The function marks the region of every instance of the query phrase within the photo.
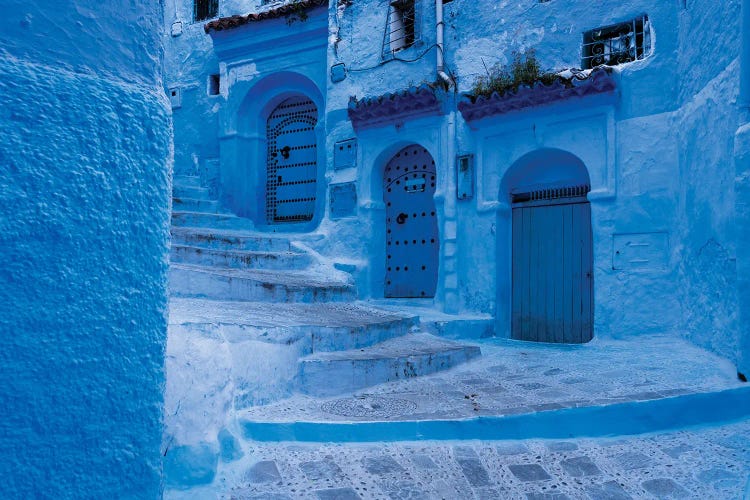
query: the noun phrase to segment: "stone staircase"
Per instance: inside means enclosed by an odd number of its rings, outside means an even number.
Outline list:
[[[205,371],[226,365],[233,384],[233,404],[236,409],[271,402],[297,392],[317,396],[342,394],[380,383],[423,375],[446,369],[481,355],[479,348],[419,332],[419,317],[395,311],[384,311],[358,301],[352,277],[293,243],[288,236],[255,232],[251,221],[222,211],[196,177],[175,177],[170,275],[170,335],[174,352],[167,354],[177,360],[190,354],[178,346],[183,341],[191,344],[212,343],[215,356],[205,358]],[[191,370],[200,370],[200,360],[184,360]]]

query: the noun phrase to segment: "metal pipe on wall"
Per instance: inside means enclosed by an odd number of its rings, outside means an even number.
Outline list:
[[[454,83],[450,76],[445,72],[444,63],[444,32],[443,9],[443,0],[435,0],[436,12],[436,24],[437,66],[437,76],[442,80],[450,87],[454,85]]]

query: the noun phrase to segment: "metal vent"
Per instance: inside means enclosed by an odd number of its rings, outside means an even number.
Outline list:
[[[521,203],[539,201],[547,201],[565,198],[576,198],[585,197],[590,190],[590,186],[586,185],[578,185],[580,186],[563,187],[549,188],[517,193],[512,193],[512,203]]]

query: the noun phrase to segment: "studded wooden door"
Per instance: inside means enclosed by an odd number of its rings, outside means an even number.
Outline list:
[[[587,343],[593,337],[592,286],[592,239],[590,203],[586,200],[587,186],[549,189],[513,195],[512,227],[512,338],[520,340],[561,343]]]
[[[430,154],[421,146],[413,145],[403,149],[394,156],[387,165],[384,172],[384,199],[386,206],[386,254],[385,297],[434,297],[437,283],[439,248],[438,228],[434,200],[436,177],[435,163]]]
[[[267,172],[266,195],[266,219],[269,224],[308,221],[313,218],[316,199],[317,167],[317,142],[314,128],[317,122],[317,108],[311,100],[302,95],[284,100],[269,116],[267,124]]]

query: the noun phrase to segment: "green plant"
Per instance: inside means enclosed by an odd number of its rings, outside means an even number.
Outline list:
[[[304,22],[308,19],[307,6],[301,2],[303,0],[294,0],[289,4],[290,8],[290,13],[286,17],[286,21],[287,25],[291,25],[296,21]]]
[[[488,96],[495,92],[502,95],[511,90],[516,91],[520,85],[532,85],[538,81],[548,86],[559,78],[555,73],[542,71],[534,50],[531,49],[523,53],[513,52],[513,58],[510,64],[504,65],[496,64],[489,68],[485,66],[486,74],[477,78],[470,93],[475,96]]]

